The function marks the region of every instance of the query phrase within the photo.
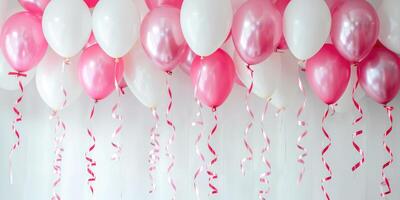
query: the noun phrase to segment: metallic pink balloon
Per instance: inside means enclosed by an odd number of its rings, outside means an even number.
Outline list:
[[[234,64],[231,58],[227,53],[220,49],[219,49],[211,55],[206,57],[202,58],[198,56],[194,59],[193,64],[191,70],[191,76],[192,82],[195,87],[195,94],[198,99],[204,104],[212,108],[215,108],[221,105],[226,99],[229,95],[232,89],[234,81],[235,71]]]
[[[352,62],[359,62],[366,57],[376,43],[379,33],[379,26],[380,24],[378,16],[372,5],[364,0],[355,0],[353,1],[347,1],[339,5],[334,11],[332,19],[332,27],[331,34],[332,42],[343,57]]]
[[[361,85],[365,91],[367,95],[373,99],[377,102],[381,104],[385,104],[389,103],[392,99],[396,97],[400,87],[400,63],[399,59],[396,54],[392,52],[384,47],[377,46],[373,48],[369,55],[362,61],[358,64],[358,75]]]
[[[277,48],[282,36],[282,18],[280,13],[270,1],[260,0],[252,0],[244,3],[235,14],[232,29],[232,36],[235,47],[240,56],[247,64],[252,65],[260,63],[264,60]]]
[[[42,16],[44,11],[46,7],[50,1],[51,0],[18,0],[22,7],[26,10],[35,15]]]
[[[145,51],[150,58],[164,71],[172,71],[181,62],[185,55],[187,46],[185,39],[184,39],[180,24],[180,11],[176,8],[165,6],[163,7],[159,7],[152,10],[146,15],[142,23],[140,38]]]
[[[84,0],[86,4],[87,4],[89,8],[91,8],[95,7],[99,0]]]
[[[124,63],[122,59],[120,59],[116,67],[115,59],[109,56],[96,44],[84,50],[80,58],[78,66],[78,72],[80,81],[83,87],[86,92],[92,99],[96,100],[100,100],[106,97],[115,90],[115,77],[117,77],[117,81],[120,82],[122,78],[123,74]]]
[[[313,90],[321,100],[323,100],[326,104],[330,105],[336,102],[342,96],[346,89],[348,85],[350,78],[351,71],[350,67],[350,63],[342,57],[338,52],[333,45],[329,44],[325,44],[320,51],[306,62],[306,74],[308,82]]]
[[[274,4],[280,13],[283,19],[284,12],[286,8],[290,1],[291,0],[277,0]],[[285,39],[283,33],[281,39],[277,48],[283,50],[288,49],[288,47]]]
[[[44,56],[47,50],[48,45],[43,34],[41,20],[36,16],[30,13],[26,12],[20,12],[13,15],[9,18],[7,20],[3,26],[2,31],[0,38],[0,43],[3,54],[6,59],[13,69],[20,72],[24,72],[28,71],[37,65]]]
[[[170,6],[175,7],[179,9],[181,8],[183,1],[184,0],[145,0],[145,2],[149,9],[151,10],[157,7],[166,6]]]

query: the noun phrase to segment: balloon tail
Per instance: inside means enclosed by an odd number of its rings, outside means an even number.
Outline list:
[[[89,178],[87,179],[89,186],[90,192],[91,190],[92,195],[94,195],[94,187],[93,185],[96,180],[96,176],[94,171],[93,168],[94,167],[96,166],[96,161],[93,159],[91,154],[94,150],[96,143],[96,139],[93,132],[88,128],[87,131],[88,136],[89,136],[92,141],[92,143],[89,148],[87,152],[85,152],[85,158],[87,162],[87,173],[89,174]],[[95,110],[95,107],[97,103],[97,99],[93,104],[93,106],[89,116],[90,123],[92,123]]]
[[[354,132],[352,138],[352,143],[355,150],[360,154],[361,158],[361,160],[355,164],[353,165],[352,170],[354,172],[360,167],[362,166],[365,161],[365,157],[364,152],[356,142],[355,143],[356,138],[362,135],[363,135],[363,130],[359,129]],[[358,76],[357,79],[353,87],[352,92],[352,100],[355,107],[359,113],[359,116],[352,122],[353,126],[357,124],[362,120],[363,116],[363,111],[360,105],[357,101],[355,97],[355,93],[358,87],[359,83]]]
[[[325,155],[329,149],[331,145],[331,138],[329,134],[324,127],[326,119],[328,118],[331,106],[328,106],[328,107],[325,112],[322,119],[322,131],[325,137],[328,141],[329,142],[323,149],[321,153],[321,156],[322,162],[326,170],[328,171],[329,175],[321,180],[321,189],[325,196],[327,200],[330,200],[330,197],[325,187],[325,183],[331,180],[332,178],[332,171],[329,164],[328,164],[326,160]],[[334,109],[333,112],[334,114]],[[333,110],[333,107],[332,108]]]
[[[247,161],[249,161],[253,160],[253,150],[251,146],[248,141],[248,136],[251,129],[253,127],[254,117],[253,111],[251,109],[249,100],[250,98],[251,93],[253,89],[254,83],[254,70],[252,70],[250,65],[247,65],[247,68],[251,78],[251,82],[246,94],[246,109],[250,117],[250,120],[244,132],[243,140],[245,149],[248,151],[248,156],[242,159],[240,163],[240,168],[243,175],[245,175],[245,170],[244,166]]]
[[[201,162],[201,164],[200,166],[195,172],[193,180],[193,184],[196,194],[196,196],[198,200],[200,199],[199,192],[199,188],[196,181],[198,176],[203,172],[205,164],[205,158],[203,154],[200,150],[199,145],[200,142],[203,137],[203,131],[204,123],[203,119],[202,108],[203,108],[201,103],[197,98],[196,100],[198,108],[198,109],[196,113],[196,117],[194,121],[192,123],[192,127],[198,126],[200,130],[196,138],[195,143],[195,147],[196,153],[199,158]]]
[[[305,89],[304,89],[302,81],[300,76],[300,72],[305,72],[305,68],[302,66],[305,65],[301,62],[299,62],[299,71],[298,82],[298,86],[304,98],[303,102],[297,112],[297,122],[299,127],[303,129],[303,131],[298,137],[296,146],[301,152],[297,159],[297,161],[301,166],[301,167],[297,181],[297,183],[301,183],[302,180],[305,172],[305,159],[304,159],[308,154],[308,153],[307,149],[303,146],[301,144],[305,137],[308,135],[307,124],[305,120],[301,119],[301,117],[303,114],[307,101],[307,97]]]
[[[114,81],[115,89],[117,90],[118,94],[118,99],[117,101],[112,108],[112,118],[117,121],[119,122],[119,124],[115,129],[112,135],[111,144],[114,149],[114,152],[111,157],[112,160],[119,160],[122,149],[121,144],[117,141],[117,137],[121,134],[123,127],[123,118],[121,114],[119,113],[120,111],[120,101],[123,94],[124,96],[124,92],[123,90],[119,85],[117,78],[117,69],[119,61],[119,59],[115,59],[115,65],[114,67],[116,72]]]
[[[12,159],[13,161],[13,155],[17,149],[20,145],[20,132],[17,127],[17,123],[21,123],[22,121],[22,113],[19,109],[18,107],[22,101],[24,96],[24,88],[22,83],[19,77],[26,77],[27,75],[23,73],[17,72],[9,72],[8,75],[13,76],[15,76],[18,80],[18,86],[20,93],[20,95],[15,102],[12,108],[12,110],[15,114],[16,115],[14,120],[12,123],[12,130],[15,135],[17,139],[17,141],[13,144],[11,149],[9,153],[9,178],[10,184],[13,184],[13,164]]]
[[[154,180],[153,173],[154,172],[156,171],[158,162],[159,162],[160,158],[159,154],[160,150],[159,138],[160,136],[158,132],[159,122],[159,116],[156,109],[154,108],[151,109],[154,120],[155,118],[155,123],[154,127],[151,128],[150,133],[150,143],[152,148],[149,153],[149,161],[148,159],[149,164],[148,173],[149,171],[149,176],[151,184],[151,188],[148,193],[152,193],[156,190],[156,185]]]
[[[389,135],[392,131],[393,127],[393,119],[392,112],[394,109],[394,107],[385,105],[384,107],[387,113],[390,124],[389,128],[386,130],[383,136],[383,144],[384,148],[390,157],[390,160],[389,160],[382,165],[381,173],[382,179],[381,186],[381,195],[382,197],[386,197],[388,195],[392,192],[390,183],[388,178],[385,173],[385,168],[389,167],[392,163],[394,160],[394,158],[393,153],[388,145],[387,146],[386,140]],[[385,191],[384,192],[383,186],[386,186],[387,190]]]
[[[217,194],[218,194],[218,190],[216,186],[212,182],[216,180],[218,177],[217,173],[211,170],[212,167],[214,166],[218,159],[218,157],[214,148],[212,147],[210,143],[212,138],[216,132],[218,127],[218,118],[216,108],[213,108],[213,112],[215,124],[210,133],[208,136],[207,145],[209,150],[213,157],[212,158],[207,167],[207,173],[209,177],[208,181],[209,183],[209,187],[211,190],[210,194],[214,195]]]
[[[271,175],[271,166],[270,162],[267,158],[266,155],[270,150],[271,146],[270,143],[270,139],[267,133],[264,128],[264,123],[271,99],[270,97],[266,102],[263,113],[262,114],[260,123],[261,125],[261,131],[263,138],[264,142],[264,146],[261,151],[262,158],[262,162],[263,162],[266,168],[265,172],[261,173],[259,179],[260,184],[266,186],[266,189],[260,189],[259,192],[259,199],[262,200],[266,199],[266,197],[270,192],[270,182],[269,178]]]
[[[170,118],[170,113],[172,109],[173,103],[172,92],[170,84],[167,75],[166,79],[166,83],[168,92],[169,101],[165,116],[166,116],[166,122],[168,126],[172,129],[172,133],[169,138],[166,147],[165,146],[166,155],[170,160],[171,161],[167,169],[168,175],[168,181],[173,191],[173,195],[172,199],[176,199],[176,186],[173,178],[171,174],[173,168],[175,164],[175,155],[170,151],[170,147],[173,143],[175,139],[176,135],[176,128],[173,122]],[[171,72],[167,72],[168,75],[171,75]]]

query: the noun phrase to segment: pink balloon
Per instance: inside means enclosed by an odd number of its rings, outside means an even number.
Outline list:
[[[116,67],[115,59],[109,56],[96,44],[84,50],[81,56],[79,61],[78,68],[79,78],[82,85],[87,94],[92,98],[96,100],[100,100],[108,96],[111,92],[115,90],[115,79],[117,76],[117,81],[120,82],[122,78],[123,74],[124,63],[122,59],[120,59]]]
[[[291,0],[277,0],[274,4],[280,13],[283,19],[284,12],[286,8],[290,1]],[[285,39],[283,33],[282,36],[277,48],[283,50],[288,49],[288,47]]]
[[[244,3],[235,14],[232,29],[232,36],[235,47],[240,56],[247,64],[252,65],[260,63],[268,57],[277,48],[282,36],[282,19],[281,15],[274,5],[270,1],[260,0],[252,0]]]
[[[325,44],[320,51],[306,62],[306,73],[307,79],[312,89],[319,97],[322,100],[327,104],[330,105],[336,102],[342,95],[345,91],[348,85],[350,78],[351,71],[350,67],[350,63],[342,57],[338,52],[333,45],[329,44]]]
[[[189,48],[187,48],[187,51],[185,55],[183,60],[180,65],[181,69],[187,74],[190,75],[190,73],[192,65],[194,59],[197,55]]]
[[[93,33],[93,31],[90,35],[89,39],[84,48],[87,48],[92,46],[96,44],[97,44],[97,42]]]
[[[384,47],[377,46],[373,48],[369,55],[358,65],[358,75],[360,83],[367,95],[373,99],[377,102],[381,104],[385,104],[389,103],[392,99],[396,97],[400,87],[400,63],[399,59],[396,54],[392,52]]]
[[[175,7],[179,9],[181,8],[183,0],[145,0],[145,2],[149,9],[151,10],[158,7],[165,6],[170,6]]]
[[[0,43],[3,54],[6,59],[13,69],[19,72],[24,72],[28,71],[37,65],[44,56],[47,50],[48,45],[46,40],[42,31],[42,27],[41,20],[36,16],[30,13],[26,12],[20,12],[15,14],[8,18],[3,27],[0,39]]]
[[[193,64],[191,70],[191,74],[192,82],[195,87],[195,94],[198,99],[204,104],[212,108],[215,108],[221,105],[226,99],[229,95],[232,89],[234,81],[235,71],[234,64],[231,58],[227,53],[220,49],[219,48],[216,52],[209,56],[202,58],[198,56],[194,59]]]
[[[331,12],[331,13],[335,13],[334,12],[336,9],[337,8],[343,3],[347,1],[351,1],[349,0],[326,0],[326,2]]]
[[[31,13],[35,15],[42,16],[44,11],[46,7],[50,1],[51,0],[18,0],[22,7]]]
[[[84,0],[86,4],[87,4],[89,8],[91,8],[95,7],[99,0]]]
[[[379,28],[380,24],[378,16],[373,6],[364,0],[355,0],[353,1],[347,1],[339,5],[335,10],[333,14],[331,36],[333,43],[341,55],[349,61],[354,62],[359,62],[366,57],[376,43],[379,33]]]
[[[185,55],[187,46],[185,39],[184,39],[180,24],[180,11],[176,8],[165,6],[163,7],[159,7],[152,10],[146,15],[142,23],[140,39],[146,53],[163,71],[172,71],[181,62]]]

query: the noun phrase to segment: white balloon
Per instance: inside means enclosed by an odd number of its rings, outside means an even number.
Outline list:
[[[157,68],[144,51],[142,46],[140,42],[138,42],[134,47],[129,54],[124,57],[125,61],[124,76],[126,82],[128,86],[133,93],[138,99],[141,103],[150,108],[156,108],[163,100],[167,98],[166,90],[167,90],[165,82],[165,73]]]
[[[305,60],[311,57],[319,51],[329,36],[331,25],[331,15],[328,7],[324,0],[291,0],[284,13],[284,29],[283,31],[288,47],[295,57],[301,60]]]
[[[114,58],[120,58],[127,54],[133,46],[139,37],[140,19],[140,14],[136,5],[130,0],[101,0],[94,9],[93,14],[93,32],[96,39],[101,48],[110,56]]]
[[[37,68],[36,77],[36,87],[40,96],[45,103],[52,109],[56,111],[62,109],[63,104],[66,99],[66,106],[72,104],[81,94],[83,89],[80,84],[77,71],[78,65],[78,56],[71,59],[69,64],[65,65],[64,72],[62,71],[63,63],[64,59],[51,50],[48,50],[47,54],[39,64]],[[62,90],[65,89],[67,95],[65,97]]]
[[[281,58],[279,53],[273,53],[269,58],[262,62],[256,65],[251,65],[252,70],[254,70],[253,88],[252,92],[261,98],[265,99],[271,97],[275,91],[278,86],[279,82],[279,78],[281,73]],[[236,53],[234,57],[235,64],[236,70],[238,77],[247,88],[251,85],[251,76],[247,68],[247,64],[243,61],[237,53]]]
[[[357,69],[356,67],[352,67],[351,70],[351,75],[349,83],[345,91],[342,96],[337,102],[335,106],[335,111],[339,112],[340,113],[344,113],[356,110],[356,108],[354,106],[352,99],[352,91],[357,78]],[[359,86],[355,94],[355,97],[357,100],[358,101],[364,97],[365,95],[364,91],[360,88]]]
[[[7,73],[16,71],[8,64],[6,60],[3,56],[1,52],[0,54],[0,88],[2,89],[11,91],[20,89],[19,88],[18,81],[21,80],[21,82],[24,87],[31,81],[35,74],[36,69],[35,68],[26,72],[27,77],[19,77],[18,80],[15,76],[11,76]]]
[[[56,53],[65,58],[70,58],[78,54],[88,41],[91,31],[91,15],[88,6],[81,0],[54,0],[49,3],[44,12],[42,20],[42,23],[44,35],[50,46]]]
[[[400,13],[398,10],[400,7],[400,1],[398,0],[386,0],[381,3],[381,4],[378,10],[378,12],[380,20],[380,30],[379,39],[382,43],[384,46],[398,54],[400,54]]]
[[[180,17],[181,25],[184,36],[191,49],[199,56],[209,56],[219,48],[221,47],[225,40],[226,40],[231,28],[233,17],[232,5],[230,0],[185,0],[182,5]]]

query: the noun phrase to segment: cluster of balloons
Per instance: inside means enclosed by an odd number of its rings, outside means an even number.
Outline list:
[[[330,0],[326,2],[319,0],[259,0],[243,1],[238,8],[229,0],[143,0],[150,10],[142,19],[138,8],[132,0],[52,0],[18,0],[26,10],[9,17],[2,27],[0,42],[2,53],[0,62],[20,73],[29,73],[23,83],[29,82],[31,72],[37,74],[36,83],[40,95],[52,109],[60,109],[63,102],[60,87],[69,90],[68,103],[77,98],[83,89],[93,100],[101,100],[110,94],[125,81],[131,90],[143,104],[149,107],[157,107],[166,94],[164,78],[178,66],[182,66],[191,77],[196,97],[204,104],[213,108],[220,106],[229,95],[235,82],[247,87],[254,83],[253,93],[262,98],[272,98],[273,104],[281,108],[286,107],[293,101],[292,94],[296,92],[296,86],[284,84],[281,80],[296,79],[296,68],[288,66],[296,62],[285,63],[290,53],[297,59],[306,62],[306,76],[313,91],[327,104],[335,104],[349,89],[349,82],[359,81],[367,94],[384,105],[396,96],[400,84],[399,71],[400,37],[400,15],[394,10],[400,6],[400,2],[395,0],[383,1],[376,11],[366,0]],[[16,89],[15,81],[3,81],[4,72],[12,69],[0,67],[1,88]],[[249,68],[254,69],[254,76],[250,77]],[[38,66],[37,73],[30,70]],[[355,70],[350,69],[352,65],[357,66]]]

